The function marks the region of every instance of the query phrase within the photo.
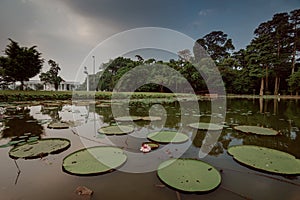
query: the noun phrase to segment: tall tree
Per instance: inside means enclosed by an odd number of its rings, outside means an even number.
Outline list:
[[[273,64],[275,57],[274,58],[274,53],[270,52],[273,50],[273,44],[272,39],[269,34],[263,33],[265,32],[260,32],[257,37],[252,40],[250,44],[250,45],[247,46],[247,59],[249,70],[249,74],[251,77],[260,78],[260,84],[259,95],[263,95],[264,91],[268,91],[269,80],[269,76],[271,72]],[[268,24],[261,24],[259,28],[265,29],[267,25]],[[256,31],[258,31],[257,28]]]
[[[64,81],[58,74],[61,69],[59,66],[59,64],[52,60],[49,60],[48,63],[51,67],[50,68],[47,72],[43,73],[39,76],[41,81],[44,81],[46,83],[53,84],[56,91],[58,88],[61,82]]]
[[[36,46],[33,46],[29,48],[27,47],[20,47],[18,43],[11,39],[9,39],[10,43],[7,47],[6,46],[5,53],[6,57],[2,58],[6,61],[4,63],[2,60],[1,68],[3,69],[3,73],[8,77],[12,78],[15,81],[20,81],[21,83],[20,89],[23,90],[24,82],[24,81],[28,81],[31,78],[40,73],[41,68],[44,61],[41,57],[41,53],[36,50]]]
[[[298,55],[300,51],[300,9],[295,9],[297,10],[293,10],[290,14],[291,31],[292,43],[291,45],[292,49],[292,70],[291,74],[293,74],[295,71],[296,60]]]
[[[273,40],[274,46],[276,50],[276,60],[274,63],[275,80],[274,89],[274,95],[277,95],[279,92],[279,88],[281,80],[284,74],[288,71],[289,67],[289,61],[291,53],[290,48],[291,39],[290,36],[290,28],[289,17],[288,13],[280,13],[274,15],[271,21],[271,33],[270,33]]]
[[[230,55],[230,51],[235,49],[232,43],[232,40],[227,38],[227,34],[226,34],[221,31],[214,31],[197,40],[196,43],[200,44],[217,64]],[[194,46],[194,54],[196,61],[198,61],[204,56],[205,58],[205,53],[199,46],[195,45]]]
[[[288,81],[288,85],[289,85],[290,92],[296,92],[296,94],[297,96],[300,90],[300,70],[297,70],[299,71],[293,73],[290,77]]]

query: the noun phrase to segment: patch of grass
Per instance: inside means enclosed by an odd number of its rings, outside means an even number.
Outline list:
[[[4,90],[0,92],[0,102],[26,101],[30,101],[53,100],[70,100],[74,99],[79,100],[89,99],[89,100],[93,99],[98,100],[110,100],[113,94],[113,98],[120,99],[130,98],[133,99],[150,99],[161,98],[170,99],[174,98],[177,94],[169,93],[157,93],[137,92],[133,93],[125,92],[120,93],[104,92],[95,92],[89,91],[91,92],[81,91],[28,91],[8,90]]]

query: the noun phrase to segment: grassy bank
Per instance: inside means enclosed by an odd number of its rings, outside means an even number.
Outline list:
[[[16,91],[9,90],[5,91],[0,91],[0,102],[25,101],[29,101],[52,100],[63,100],[82,99],[109,100],[112,96],[112,92],[96,92],[74,91],[76,92],[70,91]],[[176,96],[175,94],[171,93],[156,93],[140,92],[136,92],[130,97],[133,99],[137,99],[160,98],[172,98]],[[263,95],[262,97],[265,99],[300,99],[300,96],[280,95],[281,96],[269,95]],[[229,94],[225,97],[230,98],[262,98],[258,95],[235,95]],[[114,99],[123,99],[128,97],[132,93],[114,93]],[[188,94],[179,94],[183,97],[188,96]]]
[[[0,100],[1,102],[24,101],[29,101],[52,100],[61,100],[84,99],[107,100],[111,99],[113,93],[109,92],[99,92],[71,91],[16,91],[8,90],[6,91],[0,91]],[[155,98],[171,98],[175,96],[175,94],[169,93],[135,93],[130,97],[134,99]],[[114,98],[119,99],[126,98],[131,94],[129,93],[114,93]]]

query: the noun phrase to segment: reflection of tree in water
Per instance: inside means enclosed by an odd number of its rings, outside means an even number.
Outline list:
[[[61,105],[59,106],[54,107],[46,106],[42,106],[41,109],[41,113],[45,115],[49,115],[51,117],[52,121],[60,121],[61,119],[60,115],[59,117],[59,113],[62,109],[62,106]]]
[[[10,110],[12,109],[7,110],[5,114],[10,116],[10,118],[6,119],[4,122],[6,128],[3,130],[2,137],[5,138],[16,137],[23,136],[25,133],[28,134],[30,133],[30,135],[39,136],[43,133],[43,129],[42,125],[39,124],[37,120],[33,118],[34,117],[29,114],[30,113],[30,109],[26,108],[19,108],[21,109]]]
[[[212,149],[209,153],[209,155],[217,156],[224,153],[224,149],[228,149],[229,144],[233,138],[229,137],[229,132],[225,129],[224,129],[221,134],[219,138],[217,143],[211,145],[214,145]],[[201,131],[199,130],[196,135],[193,141],[193,145],[199,148],[201,148],[203,140],[207,134],[207,132],[205,131]],[[213,137],[214,131],[212,131],[208,134]],[[209,143],[209,139],[211,138],[207,137],[205,142]]]
[[[300,151],[299,146],[300,142],[300,138],[299,136],[294,139],[291,138],[285,135],[275,136],[255,136],[249,135],[243,139],[243,144],[248,145],[254,145],[266,147],[283,151],[292,154],[298,158],[300,158]]]
[[[103,123],[109,123],[107,124],[111,123],[112,119],[113,121],[112,111],[111,113],[111,108],[107,106],[108,107],[97,107],[96,105],[95,110],[95,112],[100,116],[102,116],[102,119]]]

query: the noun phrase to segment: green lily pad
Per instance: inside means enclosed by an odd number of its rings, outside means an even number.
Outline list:
[[[248,166],[257,169],[264,171],[273,173],[290,175],[295,174],[300,174],[300,160],[295,158],[294,156],[285,152],[273,149],[251,145],[242,145],[240,146],[233,146],[228,149],[228,153],[233,156],[235,160]]]
[[[46,127],[53,129],[68,129],[70,127],[69,123],[63,122],[52,122]]]
[[[120,117],[116,117],[115,120],[118,121],[122,122],[123,120],[123,122],[132,121],[138,121],[142,119],[142,117],[136,116],[124,116]]]
[[[154,141],[160,143],[179,143],[186,142],[189,138],[188,136],[182,133],[181,133],[174,131],[161,131],[159,132],[155,132],[148,134],[147,138],[152,141]]]
[[[260,135],[277,135],[278,133],[278,132],[272,129],[266,128],[256,126],[252,126],[242,125],[240,126],[235,126],[234,129],[242,132],[255,134]]]
[[[155,150],[155,149],[159,148],[159,144],[155,142],[146,142],[142,143],[142,146],[145,144],[149,145],[151,149],[151,150]]]
[[[97,147],[91,147],[86,149],[82,149],[73,153],[69,155],[64,158],[62,166],[64,171],[71,174],[78,175],[94,175],[103,173],[110,172],[115,169],[116,169],[122,165],[126,162],[127,158],[126,154],[124,153],[122,149],[114,147],[102,146]]]
[[[221,182],[221,176],[218,170],[209,164],[199,160],[191,159],[170,159],[160,164],[157,171],[158,176],[160,180],[169,186],[178,190],[186,192],[207,192],[212,190],[219,186]]]
[[[108,126],[102,127],[99,129],[98,130],[99,133],[109,135],[119,135],[128,134],[134,131],[134,128],[131,126],[118,125],[114,125],[112,126]]]
[[[142,117],[142,120],[149,121],[158,121],[162,120],[162,118],[157,116],[145,116],[147,117]]]
[[[22,158],[27,159],[31,159],[43,157],[48,155],[49,154],[54,154],[59,153],[69,148],[70,146],[70,141],[66,139],[60,138],[49,138],[47,139],[43,139],[33,142],[28,142],[22,145],[17,146],[13,148],[9,151],[9,156],[14,159]]]
[[[212,123],[208,123],[201,122],[197,123],[192,123],[188,125],[189,127],[202,130],[211,130],[213,131],[220,130],[224,127],[223,126]]]

